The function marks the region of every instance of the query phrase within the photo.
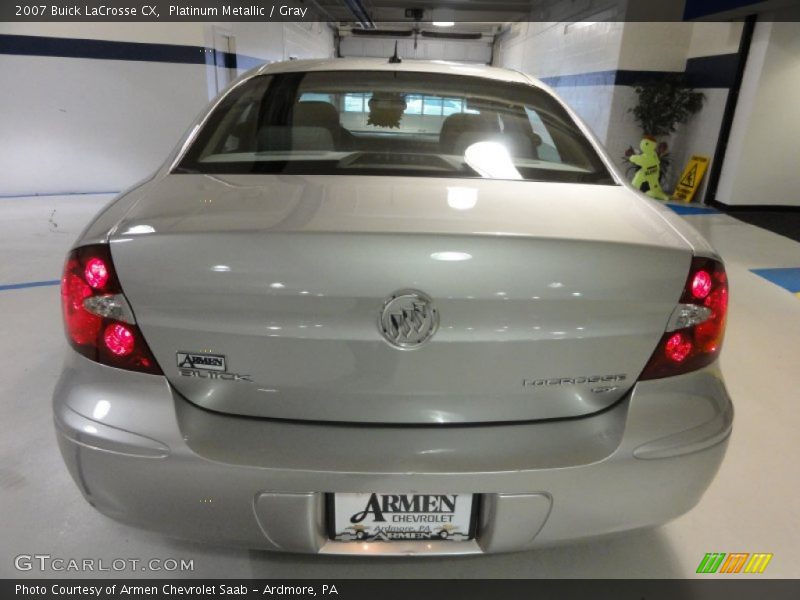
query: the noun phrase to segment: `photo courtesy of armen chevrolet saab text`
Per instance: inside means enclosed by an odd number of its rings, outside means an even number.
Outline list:
[[[734,411],[717,367],[729,302],[725,268],[715,250],[681,218],[627,185],[591,132],[549,88],[526,75],[504,69],[395,59],[294,60],[261,67],[242,75],[201,115],[157,173],[118,196],[86,228],[66,258],[61,293],[69,351],[53,399],[56,432],[65,463],[87,501],[105,516],[171,536],[276,551],[337,554],[464,554],[514,551],[662,524],[692,509],[709,486],[724,458]]]

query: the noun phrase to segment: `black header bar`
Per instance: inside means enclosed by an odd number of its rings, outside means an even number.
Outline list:
[[[633,21],[742,20],[748,15],[769,10],[767,20],[800,20],[800,11],[782,10],[797,5],[795,0],[681,0],[644,1],[612,0],[603,3],[568,0],[470,0],[442,2],[414,0],[399,1],[391,5],[372,3],[362,0],[279,0],[274,2],[261,0],[3,0],[0,4],[0,21],[15,22],[171,22],[188,21],[227,22],[243,21],[258,22],[321,22],[354,24],[367,29],[380,28],[380,23],[429,25],[435,21],[508,23],[512,22]]]

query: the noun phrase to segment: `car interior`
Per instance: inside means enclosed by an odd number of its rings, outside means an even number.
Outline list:
[[[538,149],[542,142],[541,137],[533,132],[524,114],[516,114],[510,111],[501,112],[461,113],[452,114],[444,118],[438,138],[431,140],[430,136],[401,133],[382,135],[379,128],[377,134],[362,132],[356,134],[341,125],[339,112],[332,103],[321,101],[302,101],[294,104],[292,110],[291,125],[266,125],[259,128],[257,136],[257,152],[326,151],[396,152],[428,153],[463,156],[469,146],[480,141],[494,141],[502,143],[514,157],[538,160]]]

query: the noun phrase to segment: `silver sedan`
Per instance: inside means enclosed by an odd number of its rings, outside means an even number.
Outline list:
[[[273,550],[342,554],[459,554],[509,551],[657,525],[692,509],[712,481],[726,450],[734,413],[718,369],[729,288],[719,255],[686,223],[627,185],[587,127],[547,87],[520,73],[484,67],[413,61],[335,60],[290,62],[266,66],[243,75],[208,108],[157,173],[119,196],[90,223],[67,257],[61,290],[69,353],[53,398],[57,435],[65,462],[87,502],[113,519],[176,536]]]

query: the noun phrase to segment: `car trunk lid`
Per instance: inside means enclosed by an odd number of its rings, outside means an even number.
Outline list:
[[[690,246],[634,193],[618,186],[369,177],[236,176],[171,175],[161,181],[126,216],[111,235],[114,262],[141,329],[172,386],[189,400],[211,410],[249,416],[324,421],[425,424],[532,420],[580,416],[610,406],[629,390],[658,342],[682,289],[691,257]],[[395,347],[381,332],[381,313],[388,300],[404,289],[428,295],[439,318],[438,329],[425,343],[412,350]]]

